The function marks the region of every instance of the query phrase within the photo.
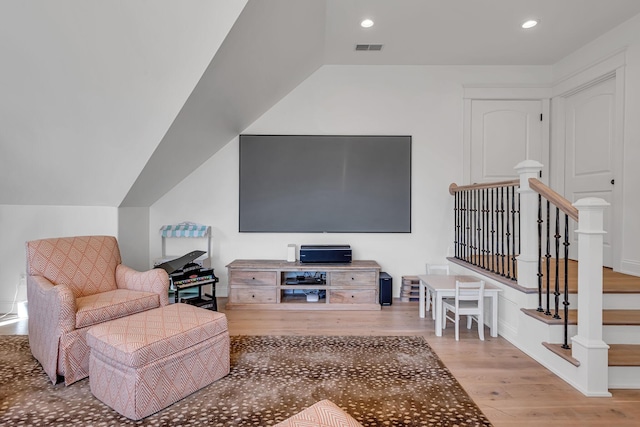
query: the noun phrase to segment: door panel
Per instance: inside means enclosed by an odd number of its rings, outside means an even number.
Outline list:
[[[541,100],[473,100],[471,106],[471,169],[470,173],[471,183],[492,182],[519,178],[513,167],[522,161],[528,159],[542,161],[542,124],[541,120],[542,106]]]
[[[612,246],[611,237],[614,202],[613,193],[614,163],[615,119],[615,79],[612,78],[566,98],[565,103],[565,198],[573,202],[586,197],[596,197],[604,199],[612,205],[604,211],[604,230],[610,232],[604,235],[604,266],[612,266]],[[570,229],[570,256],[575,259],[577,255],[577,235]]]

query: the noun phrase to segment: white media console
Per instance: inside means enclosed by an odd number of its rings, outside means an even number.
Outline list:
[[[282,260],[236,260],[227,265],[229,281],[229,300],[225,308],[229,309],[320,310],[380,310],[379,297],[379,278],[381,267],[376,261],[357,260],[350,263],[338,263],[334,264],[289,262]],[[317,301],[313,301],[316,297],[308,298],[309,294],[317,296]]]

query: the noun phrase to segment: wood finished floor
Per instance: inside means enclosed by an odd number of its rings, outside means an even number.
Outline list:
[[[417,335],[424,336],[430,345],[469,394],[495,426],[537,426],[544,425],[569,426],[640,426],[640,390],[612,390],[613,398],[587,398],[502,338],[491,338],[486,328],[484,342],[477,340],[477,332],[461,329],[460,342],[455,341],[452,326],[446,330],[443,337],[435,337],[433,320],[419,318],[417,303],[394,301],[393,305],[378,311],[339,312],[305,311],[272,311],[224,310],[225,298],[219,298],[220,310],[226,312],[229,322],[229,330],[232,335]],[[27,334],[27,320],[22,320],[16,323],[0,327],[0,334]]]

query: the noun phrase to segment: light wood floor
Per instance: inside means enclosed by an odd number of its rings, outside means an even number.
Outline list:
[[[453,337],[453,328],[448,328],[442,337],[434,337],[434,322],[429,318],[419,319],[417,302],[404,303],[395,300],[392,306],[383,307],[381,311],[322,312],[318,311],[226,311],[231,335],[423,335],[434,350],[480,408],[496,427],[507,426],[538,426],[543,425],[568,426],[640,426],[640,390],[612,390],[613,398],[591,398],[585,397],[501,337],[491,338],[487,328],[484,342],[478,341],[476,332],[462,328],[459,343]],[[13,324],[0,327],[0,334],[26,334],[26,319]],[[219,298],[220,311],[224,311],[225,298]]]

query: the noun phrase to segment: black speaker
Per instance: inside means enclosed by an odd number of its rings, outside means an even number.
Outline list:
[[[381,272],[379,276],[379,303],[384,306],[385,305],[392,305],[392,278],[389,274],[385,272]]]

